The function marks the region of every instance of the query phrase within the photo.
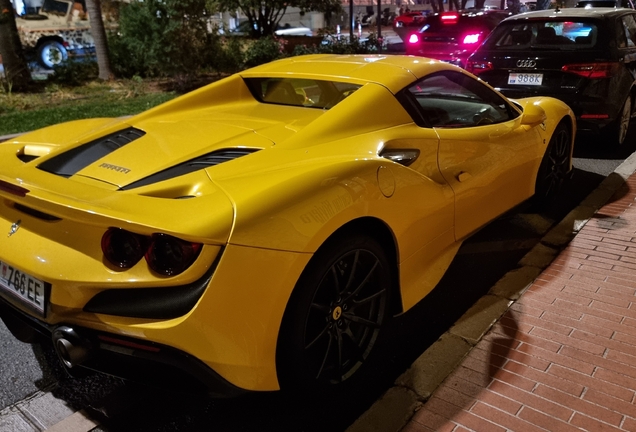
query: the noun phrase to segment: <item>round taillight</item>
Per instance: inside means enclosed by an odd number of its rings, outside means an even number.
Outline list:
[[[188,268],[196,259],[202,247],[201,243],[195,243],[189,242],[164,234],[154,234],[152,237],[152,242],[148,250],[145,255],[145,259],[152,270],[162,275],[171,276],[179,274]]]
[[[412,44],[416,44],[419,43],[419,38],[417,34],[411,34],[408,38],[408,42]]]
[[[110,263],[120,268],[128,269],[132,267],[144,256],[146,249],[147,239],[143,236],[118,228],[109,228],[103,236],[101,242],[101,247],[105,257]]]

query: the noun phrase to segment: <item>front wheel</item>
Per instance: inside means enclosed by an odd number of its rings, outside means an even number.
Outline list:
[[[564,123],[560,123],[556,128],[547,147],[538,171],[535,187],[534,204],[539,208],[547,206],[553,202],[564,183],[569,173],[570,167],[571,143],[571,135],[569,129]]]
[[[49,40],[42,43],[38,49],[38,60],[41,65],[47,69],[51,69],[56,66],[61,64],[68,59],[68,53],[65,47],[58,41]]]
[[[288,304],[282,324],[277,351],[277,368],[282,389],[328,388],[350,379],[363,365],[377,340],[388,313],[389,292],[392,281],[390,266],[383,248],[373,238],[361,235],[344,236],[330,242],[321,248],[312,259],[300,278]]]

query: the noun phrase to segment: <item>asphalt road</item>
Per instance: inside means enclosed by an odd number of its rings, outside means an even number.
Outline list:
[[[440,285],[426,298],[406,314],[391,321],[373,361],[371,376],[354,383],[338,395],[290,395],[275,393],[255,394],[233,400],[212,400],[201,395],[185,394],[143,387],[102,376],[57,381],[63,374],[48,367],[46,359],[51,353],[14,340],[0,321],[0,410],[22,400],[37,391],[55,389],[52,393],[75,410],[85,409],[102,424],[97,430],[110,431],[200,431],[213,429],[217,431],[336,431],[345,429],[391,386],[395,379],[505,273],[515,267],[520,258],[539,241],[542,235],[585,197],[630,154],[636,150],[636,134],[633,130],[627,140],[631,144],[609,152],[598,139],[578,139],[575,154],[575,174],[561,198],[550,211],[541,214],[531,213],[523,206],[491,224],[465,243]],[[0,432],[14,432],[3,428],[0,420]]]

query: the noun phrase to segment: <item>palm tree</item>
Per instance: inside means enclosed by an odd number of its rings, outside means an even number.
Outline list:
[[[86,5],[90,23],[92,35],[95,43],[95,47],[99,71],[99,78],[103,80],[111,80],[113,77],[110,64],[107,40],[106,33],[103,21],[101,4],[101,0],[86,0]]]
[[[18,34],[13,7],[10,0],[0,0],[0,55],[2,59],[6,81],[14,90],[22,91],[27,89],[32,83],[31,74],[24,56],[24,51]]]

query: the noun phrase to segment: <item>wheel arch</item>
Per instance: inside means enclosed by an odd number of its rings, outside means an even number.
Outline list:
[[[48,35],[42,37],[37,41],[35,49],[39,49],[42,45],[50,41],[58,42],[59,43],[63,45],[61,46],[65,46],[65,42],[63,38],[61,36],[57,35]]]

